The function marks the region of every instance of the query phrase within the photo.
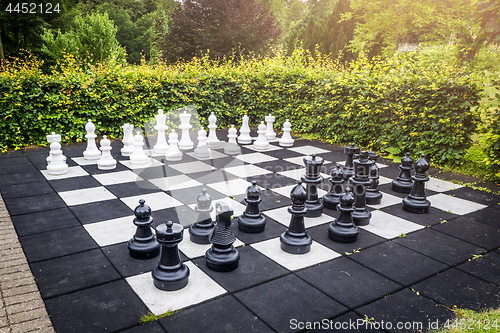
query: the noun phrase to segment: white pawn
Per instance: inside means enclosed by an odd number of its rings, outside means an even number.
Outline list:
[[[260,125],[258,127],[258,136],[256,140],[253,144],[253,147],[257,150],[261,151],[266,150],[269,148],[269,143],[266,138],[265,133],[266,135],[266,126],[263,121],[262,121]]]
[[[163,154],[167,151],[169,147],[166,141],[165,131],[169,128],[168,127],[165,123],[166,119],[166,115],[164,114],[163,109],[158,109],[158,113],[159,114],[155,115],[156,120],[156,124],[153,128],[158,132],[157,141],[153,148],[153,152],[157,154]]]
[[[208,129],[209,127],[209,133],[207,141],[208,146],[213,149],[221,148],[222,144],[218,139],[216,135],[216,131],[217,127],[216,122],[217,118],[212,111],[211,114],[208,118],[209,122]]]
[[[233,126],[235,125],[231,125],[231,127],[228,131],[228,141],[224,148],[224,153],[230,155],[237,155],[241,154],[241,149],[238,145],[236,140],[237,136],[237,129]]]
[[[191,115],[184,111],[184,113],[179,116],[181,120],[181,123],[179,127],[182,130],[181,135],[181,139],[178,145],[179,149],[184,150],[188,150],[193,148],[194,144],[190,138],[189,131],[192,127],[193,126],[189,124],[189,122]]]
[[[122,156],[129,156],[133,153],[134,149],[134,140],[133,135],[134,125],[126,123],[122,126],[123,130],[124,136],[122,141],[124,145],[121,151]]]
[[[112,149],[110,140],[109,139],[108,140],[106,135],[104,135],[103,138],[100,143],[101,145],[100,149],[102,153],[101,157],[100,158],[97,162],[98,169],[103,170],[110,170],[116,168],[116,160],[112,157],[110,152]]]
[[[85,136],[87,139],[87,147],[85,151],[83,153],[85,159],[90,160],[95,160],[99,159],[101,155],[101,151],[97,148],[95,140],[97,136],[94,132],[95,130],[95,125],[90,121],[92,120],[88,120],[88,122],[85,127],[87,133]]]
[[[252,143],[252,139],[250,135],[250,129],[248,123],[250,118],[246,115],[244,115],[242,121],[242,125],[240,129],[240,135],[239,135],[237,140],[239,144],[250,144]]]
[[[130,161],[132,165],[146,165],[150,162],[148,157],[145,153],[143,149],[144,142],[143,141],[143,137],[139,131],[138,130],[136,134],[134,137],[134,150],[132,154],[130,156]]]
[[[194,149],[194,156],[199,159],[209,159],[211,155],[211,152],[206,142],[207,140],[207,132],[203,129],[202,129],[198,131],[198,135],[197,140],[198,138],[198,144],[197,148]]]
[[[56,142],[60,143],[61,141],[61,135],[59,134],[55,134],[55,132],[50,133],[52,134],[46,136],[48,144],[49,143]],[[49,154],[47,158],[46,157],[47,164],[50,164],[51,159],[51,155],[49,151]],[[62,155],[62,158],[65,163],[66,161],[66,156]]]
[[[64,174],[68,172],[68,166],[62,157],[63,155],[60,143],[56,141],[53,141],[50,145],[50,149],[51,161],[49,165],[47,166],[47,170],[50,175],[60,175]]]
[[[267,140],[273,140],[276,138],[276,134],[274,131],[273,124],[275,121],[275,117],[270,114],[264,118],[267,124],[265,136]]]
[[[287,119],[285,123],[283,125],[283,134],[281,138],[279,140],[279,145],[283,147],[289,147],[293,146],[294,140],[291,136],[291,124],[288,119]]]
[[[168,161],[179,161],[182,159],[183,153],[179,150],[178,145],[178,136],[176,132],[172,129],[171,133],[169,135],[169,142],[170,146],[166,153],[165,154],[165,159]]]

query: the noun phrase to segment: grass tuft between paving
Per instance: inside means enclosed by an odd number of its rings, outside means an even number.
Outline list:
[[[500,332],[500,308],[498,309],[490,309],[477,312],[467,309],[454,309],[456,318],[446,321],[441,329],[431,331],[435,333],[460,333],[464,332],[471,333],[485,333]]]
[[[155,321],[162,318],[170,316],[177,313],[181,312],[183,310],[169,310],[163,314],[157,315],[152,314],[154,313],[148,312],[148,314],[143,314],[143,316],[139,319],[140,324],[145,324],[150,322]]]

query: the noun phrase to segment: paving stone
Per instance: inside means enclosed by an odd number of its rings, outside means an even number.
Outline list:
[[[45,307],[41,307],[43,308],[38,308],[27,311],[20,312],[12,315],[9,315],[9,320],[11,324],[15,324],[45,317],[47,314]]]
[[[46,318],[39,318],[32,320],[13,325],[12,324],[11,330],[12,328],[12,333],[20,333],[31,332],[33,331],[38,333],[45,332],[55,332],[52,327],[52,323],[48,317]]]
[[[33,292],[31,293],[23,294],[4,298],[5,305],[7,305],[7,306],[25,302],[30,302],[30,301],[39,299],[41,297],[39,292]]]
[[[24,294],[32,292],[38,292],[38,289],[35,283],[31,283],[33,284],[29,284],[22,286],[14,288],[6,289],[2,287],[1,286],[4,297],[8,297],[18,295]]]
[[[35,281],[33,277],[31,275],[30,277],[26,277],[24,278],[6,282],[0,283],[0,288],[2,288],[2,290],[10,289],[14,288],[31,284],[35,284]]]
[[[11,315],[25,311],[27,311],[37,309],[45,306],[44,305],[44,304],[40,297],[39,299],[32,300],[28,302],[21,303],[13,305],[7,307],[7,312],[10,318]]]
[[[29,265],[26,263],[21,263],[23,264],[10,266],[0,268],[0,276],[7,274],[15,273],[16,272],[29,271],[30,269]]]

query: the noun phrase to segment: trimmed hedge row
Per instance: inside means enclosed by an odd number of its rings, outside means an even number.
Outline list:
[[[461,69],[444,64],[432,67],[425,67],[417,55],[400,55],[385,61],[360,59],[345,67],[320,57],[312,58],[306,51],[296,50],[292,57],[286,57],[280,54],[267,58],[244,59],[237,63],[228,60],[216,63],[204,58],[170,66],[164,64],[135,66],[99,65],[83,71],[69,55],[58,72],[43,74],[36,59],[8,64],[0,74],[0,131],[3,135],[0,141],[0,149],[46,144],[46,135],[52,131],[62,134],[63,142],[84,140],[86,119],[93,119],[98,134],[121,137],[121,125],[127,122],[151,131],[151,123],[159,107],[169,112],[168,125],[175,128],[180,124],[177,114],[180,108],[191,105],[197,108],[197,116],[203,126],[208,124],[207,119],[211,111],[217,115],[219,126],[240,125],[242,114],[247,113],[252,123],[258,124],[269,112],[276,116],[276,128],[280,127],[286,119],[290,119],[294,133],[312,133],[328,141],[345,143],[351,142],[380,151],[384,149],[396,155],[409,151],[416,154],[423,152],[442,163],[460,163],[460,158],[471,143],[470,136],[476,130],[475,117],[481,89],[468,74]]]

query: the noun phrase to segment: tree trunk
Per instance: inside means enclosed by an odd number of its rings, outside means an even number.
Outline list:
[[[0,59],[2,60],[2,64],[5,60],[3,49],[3,46],[1,36],[1,29],[0,31]]]

